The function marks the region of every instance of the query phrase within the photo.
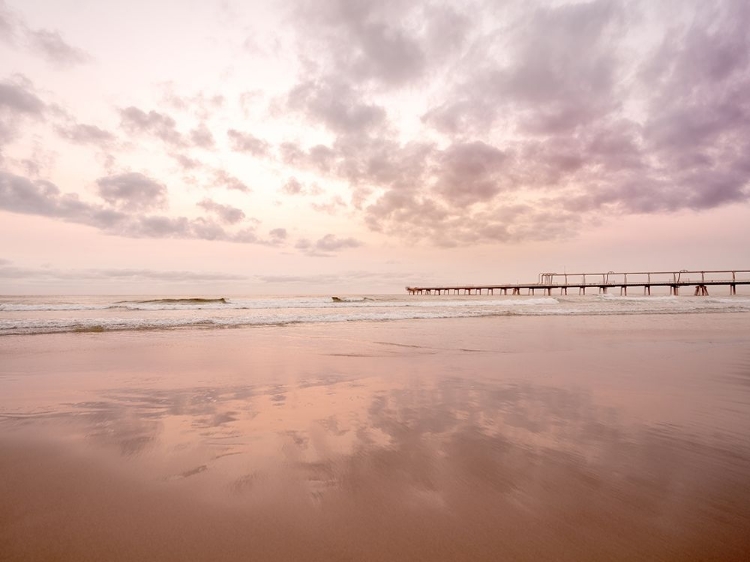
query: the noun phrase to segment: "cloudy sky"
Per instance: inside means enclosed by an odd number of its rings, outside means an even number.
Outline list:
[[[750,268],[750,3],[745,0],[542,1],[290,0],[259,2],[192,0],[0,0],[0,293],[267,293],[402,292],[405,284],[533,281],[540,271],[603,271]]]

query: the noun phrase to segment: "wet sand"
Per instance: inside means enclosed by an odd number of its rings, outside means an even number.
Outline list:
[[[0,560],[746,560],[750,551],[750,316],[743,314],[573,317],[518,317],[301,326],[295,327],[1,337],[0,341]]]

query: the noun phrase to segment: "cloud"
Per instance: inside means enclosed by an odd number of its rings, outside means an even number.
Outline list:
[[[204,123],[201,124],[190,132],[190,139],[193,145],[204,149],[213,148],[215,145],[215,141],[213,135]]]
[[[176,160],[176,161],[180,166],[183,170],[191,170],[200,168],[202,166],[201,162],[184,154],[180,154],[170,153],[170,157]]]
[[[231,149],[237,152],[245,152],[257,157],[263,157],[268,155],[270,147],[268,143],[248,133],[243,133],[235,129],[231,129],[226,132],[230,142]]]
[[[140,173],[131,172],[100,178],[96,182],[99,189],[99,195],[107,202],[121,210],[130,211],[140,211],[165,207],[167,200],[167,187],[151,179]]]
[[[109,268],[65,269],[45,267],[20,267],[7,260],[0,260],[0,278],[7,279],[30,279],[60,281],[70,280],[74,281],[87,280],[105,281],[110,280],[125,280],[133,282],[144,281],[191,282],[244,281],[250,279],[246,276],[234,274],[178,270],[159,270],[128,268],[115,269]]]
[[[311,203],[311,207],[315,210],[321,212],[332,215],[337,213],[339,210],[347,208],[347,204],[346,203],[341,196],[337,195],[333,197],[326,203]]]
[[[233,224],[240,222],[247,216],[245,214],[241,209],[227,205],[220,204],[208,199],[204,199],[197,204],[204,209],[217,215],[224,223]]]
[[[374,81],[391,86],[402,85],[423,74],[427,66],[427,57],[424,51],[423,36],[420,32],[424,21],[430,19],[430,11],[427,6],[408,2],[388,2],[383,5],[366,2],[351,2],[339,0],[304,1],[298,4],[296,16],[299,30],[304,38],[305,53],[313,45],[322,53],[327,53],[330,58],[327,63],[341,75],[350,76],[357,80]]]
[[[59,32],[52,30],[40,29],[38,30],[27,30],[27,36],[31,49],[39,54],[49,62],[62,66],[70,66],[87,62],[92,58],[86,52],[70,45],[63,40]]]
[[[331,257],[333,253],[346,249],[363,246],[361,242],[351,237],[345,238],[340,238],[332,234],[327,234],[313,243],[307,239],[300,239],[295,245],[296,248],[303,251],[307,255],[313,257]]]
[[[468,53],[454,86],[444,101],[430,109],[423,117],[424,122],[447,134],[487,132],[499,120],[534,134],[566,133],[595,120],[618,108],[622,97],[617,90],[617,72],[619,60],[617,37],[623,30],[624,16],[619,4],[608,0],[594,0],[590,2],[549,6],[540,2],[532,3],[528,10],[505,15],[512,21],[493,30],[484,39],[484,49]],[[491,55],[499,39],[506,43],[505,56],[496,58]]]
[[[217,169],[214,174],[214,183],[219,184],[230,190],[239,191],[245,193],[249,193],[252,191],[246,184],[236,177],[223,170]]]
[[[25,178],[6,172],[0,172],[0,208],[17,213],[58,218],[69,221],[100,227],[109,227],[124,219],[125,215],[120,212],[82,202],[76,194],[62,194],[57,186],[47,181],[39,180],[33,182]]]
[[[45,104],[32,92],[30,83],[22,77],[18,77],[17,82],[4,81],[0,83],[0,108],[13,113],[20,114],[34,115],[38,116],[42,114],[45,108]]]
[[[70,45],[63,39],[58,30],[34,29],[28,26],[23,18],[6,7],[4,2],[0,2],[0,40],[14,47],[22,45],[33,53],[38,55],[54,65],[64,67],[87,62],[92,58],[84,51]]]
[[[281,188],[281,191],[287,194],[292,195],[300,195],[305,193],[304,186],[294,177],[290,177]]]
[[[288,94],[287,105],[289,109],[302,112],[313,121],[321,123],[334,132],[351,134],[364,132],[386,125],[386,111],[378,105],[364,103],[360,101],[358,93],[348,85],[327,80],[301,83]]]
[[[173,238],[196,239],[267,245],[278,245],[280,241],[279,235],[273,235],[269,238],[260,238],[251,226],[234,232],[225,230],[222,226],[204,218],[171,217],[156,215],[145,215],[140,211],[131,213],[130,209],[159,204],[162,195],[161,186],[139,174],[123,174],[104,179],[104,190],[109,198],[122,209],[115,209],[82,201],[77,195],[62,193],[58,187],[47,181],[41,180],[33,181],[17,175],[0,171],[0,209],[17,213],[49,217],[97,228],[106,234],[137,238]]]
[[[42,118],[47,108],[46,104],[34,93],[30,81],[22,76],[16,75],[12,81],[6,79],[0,83],[0,150],[6,144],[18,137],[21,125],[25,119],[32,118],[38,119]],[[0,162],[3,156],[0,152]]]
[[[15,16],[5,5],[4,1],[0,1],[0,40],[9,44],[14,44],[16,37],[18,24]]]
[[[449,202],[460,205],[470,205],[476,202],[492,199],[501,189],[503,178],[499,175],[505,171],[505,164],[508,156],[498,149],[479,141],[469,143],[459,143],[449,146],[446,150],[442,151],[437,159],[436,191],[444,196]]]
[[[283,164],[347,182],[354,205],[372,230],[413,240],[424,240],[446,246],[467,242],[505,242],[552,239],[572,235],[606,215],[671,213],[684,209],[699,211],[750,200],[750,90],[750,7],[741,0],[720,3],[682,2],[678,17],[659,4],[624,4],[608,0],[576,3],[533,2],[527,5],[475,3],[462,12],[428,18],[421,29],[409,28],[405,14],[426,13],[439,7],[430,3],[389,3],[378,12],[371,6],[327,2],[317,15],[303,10],[310,23],[304,37],[329,45],[350,40],[351,48],[342,54],[335,50],[305,66],[297,85],[289,93],[287,106],[336,135],[332,142],[305,147],[296,142],[281,143],[278,152]],[[409,40],[423,54],[419,65],[409,60],[396,70],[410,68],[403,75],[391,74],[364,47],[369,32],[380,24],[380,30],[409,30]],[[421,121],[427,133],[416,141],[386,117],[392,103],[382,94],[430,80]],[[453,42],[441,54],[438,29]],[[313,243],[302,240],[300,249],[312,249]],[[484,13],[481,21],[471,13]]]
[[[116,139],[114,134],[110,132],[93,125],[85,124],[75,123],[73,124],[57,127],[58,134],[70,141],[77,144],[91,144],[104,145]]]
[[[130,106],[120,111],[121,121],[121,125],[128,133],[135,134],[144,134],[153,136],[160,139],[168,144],[176,146],[185,146],[186,144],[182,136],[176,129],[176,121],[170,116],[152,110],[147,113],[136,107]]]
[[[270,239],[276,241],[281,242],[287,239],[288,235],[287,230],[283,228],[272,229],[269,233]]]
[[[170,106],[181,111],[190,113],[202,121],[210,118],[218,111],[222,110],[226,105],[226,100],[224,96],[220,94],[207,94],[202,92],[192,95],[181,95],[175,92],[173,83],[169,82],[163,85],[163,101]]]

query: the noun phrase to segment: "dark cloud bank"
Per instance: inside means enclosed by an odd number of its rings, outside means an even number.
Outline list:
[[[310,52],[321,53],[287,95],[286,109],[334,135],[333,143],[306,147],[290,141],[278,147],[279,157],[288,165],[345,180],[371,229],[447,245],[470,241],[505,241],[554,238],[576,231],[605,214],[667,213],[685,209],[699,211],[750,199],[750,3],[745,1],[660,3],[599,0],[555,6],[542,2],[511,3],[479,2],[451,8],[439,3],[390,2],[376,3],[330,0],[297,4],[296,18],[301,61],[309,60]],[[432,132],[426,139],[407,142],[398,137],[388,114],[399,108],[377,103],[388,95],[423,88],[430,92],[420,120]]]

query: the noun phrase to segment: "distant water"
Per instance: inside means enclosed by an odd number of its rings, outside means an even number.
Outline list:
[[[400,295],[342,296],[258,297],[192,297],[180,298],[160,296],[144,297],[111,296],[69,297],[64,296],[0,297],[0,335],[38,334],[68,332],[94,332],[191,328],[216,329],[237,327],[342,322],[360,322],[504,316],[676,314],[725,313],[750,313],[750,296],[701,297],[679,296],[622,297],[606,295],[588,296],[420,296]]]

